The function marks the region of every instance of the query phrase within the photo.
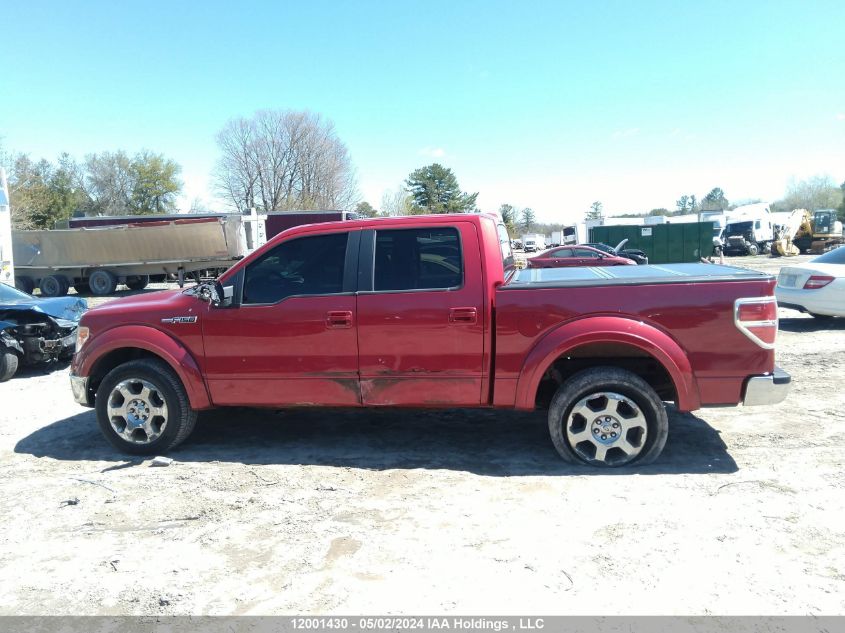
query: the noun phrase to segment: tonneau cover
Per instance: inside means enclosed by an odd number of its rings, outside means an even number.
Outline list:
[[[703,282],[760,280],[770,276],[753,270],[721,265],[702,263],[681,263],[677,264],[621,266],[544,268],[529,268],[518,270],[500,289],[507,290],[566,287],[614,285],[637,285],[675,283],[698,283]]]

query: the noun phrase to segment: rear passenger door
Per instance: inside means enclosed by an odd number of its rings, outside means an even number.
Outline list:
[[[363,405],[434,406],[480,405],[483,362],[484,303],[479,241],[474,224],[462,222],[451,226],[425,228],[370,230],[362,232],[359,269],[357,310],[361,396]]]
[[[599,254],[594,251],[587,249],[579,248],[574,249],[574,255],[577,260],[577,265],[582,266],[595,266],[601,264],[601,259]]]

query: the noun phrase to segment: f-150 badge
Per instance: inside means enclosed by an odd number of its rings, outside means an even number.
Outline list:
[[[177,317],[162,318],[160,322],[165,323],[176,324],[181,323],[195,323],[197,320],[197,316],[175,316]]]

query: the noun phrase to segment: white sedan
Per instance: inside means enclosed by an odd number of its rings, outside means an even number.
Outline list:
[[[817,318],[826,318],[834,316],[845,316],[845,246],[842,246],[799,266],[785,266],[780,271],[775,292],[779,306],[806,312]]]

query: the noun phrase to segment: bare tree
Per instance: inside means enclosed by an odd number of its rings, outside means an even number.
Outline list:
[[[811,210],[830,208],[836,208],[842,203],[843,193],[831,176],[822,174],[800,181],[793,180],[789,183],[785,198],[777,203],[777,207],[786,210],[797,209],[801,208]]]
[[[381,215],[386,216],[399,216],[412,214],[413,208],[413,198],[404,187],[404,185],[400,185],[394,190],[388,189],[384,191],[381,202],[380,211]]]
[[[130,212],[135,181],[131,159],[121,150],[114,152],[105,152],[88,155],[85,162],[86,178],[86,190],[91,199],[92,208],[100,215],[122,215]]]
[[[311,112],[269,110],[261,110],[250,119],[233,119],[217,134],[217,142],[222,154],[214,173],[217,188],[229,203],[243,213],[254,207],[262,211],[297,209],[352,209],[359,199],[354,170],[346,147],[338,137],[332,123]]]

